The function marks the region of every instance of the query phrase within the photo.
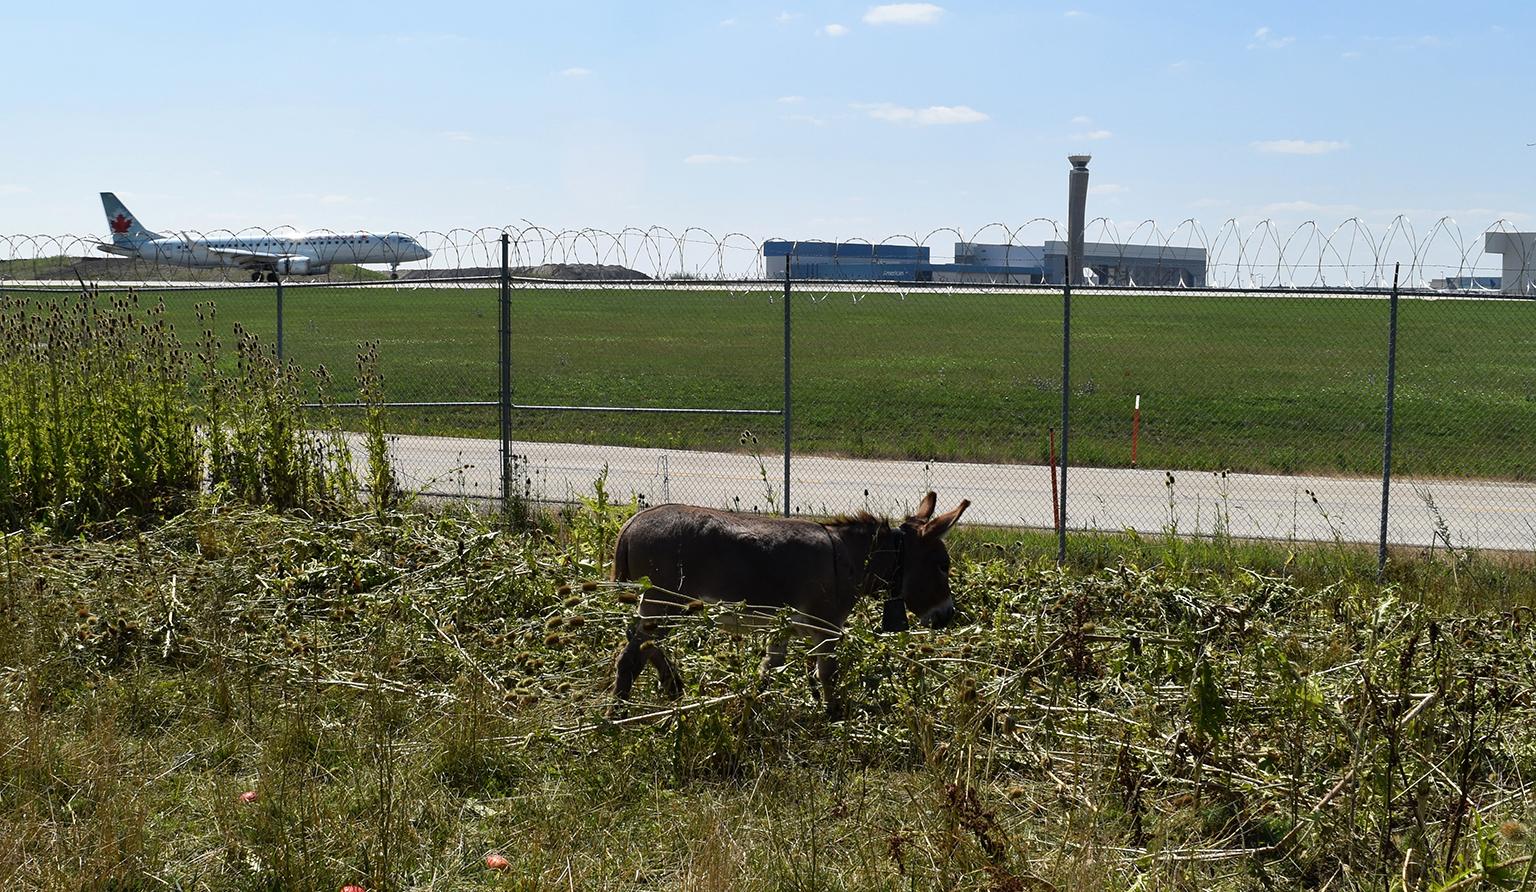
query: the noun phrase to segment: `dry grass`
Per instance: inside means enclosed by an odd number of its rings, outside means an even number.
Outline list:
[[[1466,888],[1500,875],[1516,888],[1529,865],[1536,640],[1529,609],[1448,614],[1413,591],[1352,580],[1311,587],[1281,575],[1125,565],[1063,573],[1011,545],[972,540],[956,559],[957,592],[968,621],[940,634],[876,635],[873,608],[859,614],[841,646],[851,717],[829,724],[813,702],[800,659],[760,681],[760,640],[734,638],[697,616],[668,639],[690,685],[681,704],[638,704],[623,725],[601,719],[630,593],[604,582],[606,550],[623,509],[592,505],[547,528],[513,532],[468,515],[379,513],[323,520],[212,503],[140,533],[128,527],[66,542],[35,532],[6,538],[0,600],[0,887],[56,889],[369,889],[808,889],[1333,888]],[[506,872],[485,869],[488,852],[508,857]]]

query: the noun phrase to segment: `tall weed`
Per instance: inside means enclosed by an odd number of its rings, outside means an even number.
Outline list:
[[[281,364],[255,336],[237,326],[232,358],[215,333],[215,311],[211,302],[196,307],[200,331],[194,352],[186,350],[160,299],[148,305],[131,289],[125,293],[60,295],[34,299],[0,294],[0,528],[13,530],[40,523],[63,535],[123,516],[147,518],[182,512],[206,487],[219,496],[324,514],[355,502],[358,488],[342,440],[314,432],[304,416],[298,368]]]

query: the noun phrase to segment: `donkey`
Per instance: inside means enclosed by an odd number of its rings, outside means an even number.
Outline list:
[[[908,610],[929,626],[940,629],[953,619],[954,607],[948,580],[950,562],[943,538],[971,503],[967,500],[935,518],[936,494],[928,491],[915,513],[897,525],[865,513],[823,522],[739,514],[671,503],[646,509],[632,516],[619,531],[614,562],[614,581],[629,582],[648,577],[651,586],[642,594],[636,619],[629,625],[626,645],[616,662],[615,697],[624,702],[647,662],[657,669],[663,693],[670,699],[680,695],[683,681],[657,641],[666,633],[667,619],[703,602],[725,602],[742,605],[727,625],[746,627],[771,625],[769,614],[784,607],[790,611],[790,629],[812,640],[816,671],[830,716],[842,712],[835,690],[837,665],[833,650],[858,597],[886,591],[882,626],[885,631],[906,630]],[[773,636],[762,664],[764,672],[782,665],[786,656],[787,634]]]

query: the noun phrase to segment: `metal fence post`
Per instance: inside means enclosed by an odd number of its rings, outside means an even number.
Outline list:
[[[276,277],[276,354],[279,365],[283,363],[284,355],[284,287],[282,277]]]
[[[501,238],[499,357],[500,380],[499,397],[500,480],[503,513],[510,512],[514,495],[511,464],[511,353],[510,330],[511,316],[510,293],[509,236],[505,231]]]
[[[792,352],[791,347],[791,258],[786,256],[785,268],[783,310],[783,406],[782,410],[784,466],[783,473],[783,513],[786,517],[791,515],[790,491],[791,461],[792,448],[791,441],[792,428],[791,365]]]
[[[1380,536],[1378,558],[1378,579],[1384,577],[1387,557],[1387,548],[1390,486],[1394,423],[1396,345],[1398,324],[1399,286],[1400,263],[1395,265],[1393,286],[1390,298],[1389,333],[1387,364],[1383,459],[1383,475],[1380,520]]]
[[[1091,155],[1072,155],[1067,157],[1072,166],[1069,176],[1068,240],[1063,286],[1062,410],[1061,426],[1059,527],[1058,528],[1058,566],[1066,562],[1066,531],[1068,520],[1068,484],[1067,486],[1070,401],[1071,287],[1082,279],[1081,265],[1086,198],[1089,174],[1087,167]]]
[[[1070,393],[1070,367],[1071,269],[1072,259],[1070,249],[1064,261],[1063,305],[1062,394],[1059,504],[1057,513],[1058,555],[1058,566],[1063,565],[1066,559],[1067,494],[1068,444]]]

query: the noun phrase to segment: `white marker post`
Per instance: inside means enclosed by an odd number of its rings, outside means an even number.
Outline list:
[[[1140,409],[1140,394],[1137,394],[1134,403],[1132,425],[1131,454],[1131,465],[1134,469],[1137,465]]]

